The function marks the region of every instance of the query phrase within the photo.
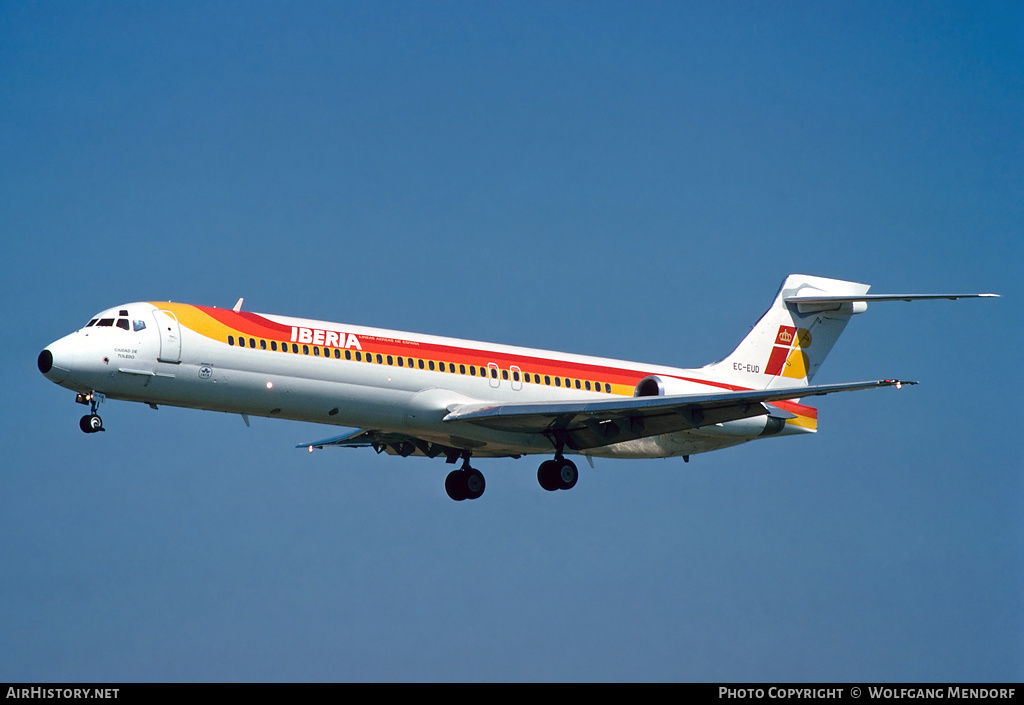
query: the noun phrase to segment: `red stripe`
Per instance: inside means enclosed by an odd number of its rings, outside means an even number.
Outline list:
[[[254,313],[244,312],[201,306],[195,307],[224,325],[246,335],[268,339],[289,340],[291,332],[290,326],[276,323]]]

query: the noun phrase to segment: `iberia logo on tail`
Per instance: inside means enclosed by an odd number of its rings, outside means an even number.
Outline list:
[[[773,376],[781,375],[787,377],[801,379],[806,378],[809,365],[809,358],[804,351],[811,345],[811,335],[809,330],[790,326],[780,325],[765,371],[766,374]]]

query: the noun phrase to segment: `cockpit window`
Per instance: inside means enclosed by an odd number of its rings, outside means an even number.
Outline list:
[[[105,318],[98,321],[96,325],[99,327],[108,327],[113,326],[114,322],[114,318]]]
[[[129,330],[129,321],[125,318],[119,318],[116,323],[117,327],[127,331]]]
[[[90,327],[95,325],[98,319],[94,319],[96,318],[90,320],[86,327]]]
[[[146,328],[145,322],[141,320],[134,320],[133,323],[133,330],[136,332],[143,330]]]

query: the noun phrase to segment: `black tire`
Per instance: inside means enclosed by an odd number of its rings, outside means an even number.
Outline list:
[[[554,491],[560,488],[560,483],[558,477],[558,463],[554,460],[543,461],[539,467],[537,475],[538,481],[542,488],[548,491]]]
[[[86,433],[94,433],[99,431],[103,431],[102,419],[98,415],[92,414],[83,416],[80,420],[80,429]]]
[[[445,490],[450,498],[456,501],[462,501],[468,498],[468,489],[466,481],[465,472],[461,470],[454,470],[447,475],[445,483]]]

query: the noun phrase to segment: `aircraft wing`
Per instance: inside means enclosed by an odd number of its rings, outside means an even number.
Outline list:
[[[538,433],[559,437],[574,449],[581,450],[666,433],[763,415],[784,419],[796,416],[775,406],[772,402],[827,394],[917,383],[894,380],[880,380],[867,382],[688,395],[657,396],[610,400],[548,403],[538,402],[462,405],[451,407],[445,422],[463,421],[491,429],[523,433]]]

